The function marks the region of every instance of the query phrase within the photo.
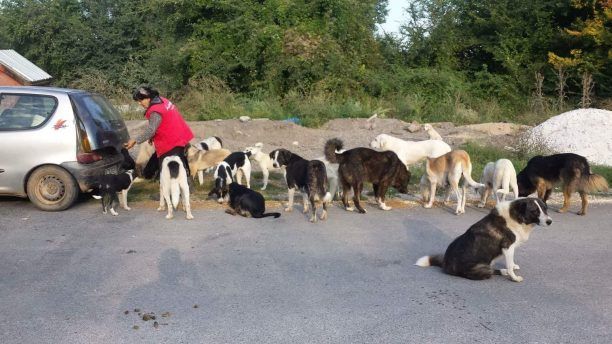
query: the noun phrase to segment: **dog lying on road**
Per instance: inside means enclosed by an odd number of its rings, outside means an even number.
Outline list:
[[[246,187],[234,182],[229,184],[229,204],[230,208],[226,210],[226,213],[233,215],[238,214],[247,217],[249,215],[254,218],[261,218],[271,216],[277,218],[281,216],[279,212],[265,213],[265,201],[263,196],[259,193]]]

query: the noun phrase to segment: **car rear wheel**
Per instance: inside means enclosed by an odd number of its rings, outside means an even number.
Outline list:
[[[27,193],[28,197],[33,204],[40,209],[46,211],[59,211],[64,210],[71,206],[75,201],[79,193],[78,185],[70,173],[63,169],[57,166],[44,166],[35,170],[31,175],[27,183]]]

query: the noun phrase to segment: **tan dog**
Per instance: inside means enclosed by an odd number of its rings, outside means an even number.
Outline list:
[[[425,130],[429,136],[429,139],[434,140],[438,140],[443,141],[443,140],[440,134],[429,124],[424,124],[423,128],[424,132]]]
[[[465,205],[467,190],[466,181],[471,187],[478,188],[485,186],[474,181],[471,176],[472,166],[470,158],[467,152],[463,150],[454,150],[437,158],[428,158],[425,164],[426,173],[421,180],[422,185],[429,183],[429,201],[423,206],[426,208],[431,208],[433,204],[437,185],[443,186],[450,184],[445,203],[450,199],[451,192],[454,192],[457,198],[457,206],[455,214],[465,213]],[[459,191],[459,182],[462,176],[464,177],[463,190],[461,195]]]
[[[193,179],[197,174],[200,185],[204,184],[203,183],[203,170],[214,167],[224,160],[231,152],[226,149],[213,149],[206,151],[200,150],[192,146],[187,149],[187,158],[189,165],[191,176]]]

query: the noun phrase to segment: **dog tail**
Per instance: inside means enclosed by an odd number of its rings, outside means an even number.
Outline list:
[[[324,149],[324,154],[326,159],[331,163],[339,163],[339,158],[343,155],[341,154],[335,153],[343,148],[343,141],[337,138],[332,138],[334,139],[329,139],[326,143]]]
[[[605,178],[598,174],[591,174],[587,175],[583,175],[579,182],[578,189],[587,193],[599,192],[604,191],[608,191],[609,187],[607,182]]]
[[[170,174],[170,183],[171,201],[174,208],[177,208],[180,198],[180,188],[178,176],[179,176],[180,166],[177,161],[171,161],[168,163],[168,167]]]
[[[277,212],[274,212],[270,213],[264,213],[260,215],[262,216],[257,216],[253,215],[253,218],[260,218],[272,216],[275,218],[279,218],[281,215],[281,214]]]
[[[323,197],[323,202],[329,202],[325,199],[331,199],[331,195],[327,190],[327,179],[326,168],[323,162],[318,160],[314,160],[309,163],[309,167],[308,176],[311,183],[309,186],[319,197]]]
[[[465,153],[465,157],[463,169],[462,173],[465,180],[469,185],[470,187],[477,188],[485,187],[485,185],[481,183],[479,183],[473,180],[471,176],[472,168],[471,160],[466,151]]]
[[[443,265],[443,256],[441,255],[434,255],[432,256],[424,256],[418,259],[415,263],[416,266],[424,267],[435,266],[442,267]]]

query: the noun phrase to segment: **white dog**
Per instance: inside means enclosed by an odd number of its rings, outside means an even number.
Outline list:
[[[194,218],[191,212],[189,197],[190,197],[186,170],[180,157],[176,156],[169,156],[163,159],[160,175],[160,205],[158,211],[164,210],[164,205],[167,205],[168,211],[165,219],[172,219],[174,216],[173,211],[177,206],[182,194],[182,199],[183,207],[186,212],[186,218],[190,220]]]
[[[261,152],[264,144],[260,142],[253,145],[255,146],[245,148],[244,152],[246,153],[250,152],[251,154],[250,158],[258,162],[260,168],[263,174],[263,185],[260,190],[265,190],[267,186],[269,178],[269,171],[283,171],[284,176],[285,172],[284,168],[275,168],[269,154]]]
[[[445,154],[451,151],[451,147],[443,141],[437,140],[411,141],[407,141],[385,134],[379,134],[370,144],[371,147],[376,149],[393,151],[397,154],[399,159],[406,165],[407,169],[409,165],[414,164],[425,158],[436,158]]]
[[[511,161],[507,159],[500,159],[495,162],[490,162],[486,164],[480,182],[486,186],[480,188],[481,196],[481,200],[477,207],[484,207],[488,197],[494,191],[497,203],[504,201],[506,196],[510,191],[511,186],[514,194],[514,199],[518,199],[518,194],[517,177],[515,169]]]
[[[423,128],[427,133],[429,136],[430,140],[438,140],[443,141],[443,140],[440,134],[429,124],[424,124]]]

